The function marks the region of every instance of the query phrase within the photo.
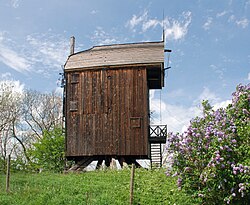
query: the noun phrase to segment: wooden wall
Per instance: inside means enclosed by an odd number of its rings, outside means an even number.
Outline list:
[[[102,155],[121,156],[137,156],[137,158],[145,158],[149,155],[148,144],[148,127],[149,123],[148,114],[148,92],[146,67],[128,67],[120,69],[110,69],[88,70],[65,72],[66,82],[66,102],[65,106],[66,120],[66,157],[83,156],[98,156]]]

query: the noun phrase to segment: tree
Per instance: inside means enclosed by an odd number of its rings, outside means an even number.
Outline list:
[[[24,98],[22,104],[23,114],[24,120],[26,123],[31,135],[36,139],[41,139],[42,135],[43,135],[43,131],[49,131],[53,129],[58,126],[62,126],[62,98],[54,92],[44,94],[36,91],[30,90],[26,90],[24,94]]]
[[[7,155],[12,153],[15,148],[16,150],[17,144],[16,140],[12,140],[14,134],[14,130],[13,128],[15,124],[20,118],[21,109],[20,108],[20,103],[22,99],[22,87],[20,90],[20,87],[16,82],[12,81],[1,81],[0,84],[0,111],[1,109],[0,116],[0,152],[1,156],[0,157],[3,164],[3,167],[5,167],[5,162]]]
[[[0,161],[4,164],[7,154],[12,154],[12,159],[18,159],[18,161],[23,163],[20,167],[28,165],[30,161],[27,151],[33,146],[33,144],[42,138],[44,132],[53,130],[54,128],[62,126],[62,97],[54,92],[48,93],[42,93],[30,90],[24,90],[17,81],[0,81],[0,156]]]

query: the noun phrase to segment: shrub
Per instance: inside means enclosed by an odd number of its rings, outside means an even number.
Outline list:
[[[245,86],[241,85],[237,86],[236,92],[233,93],[232,103],[225,109],[221,108],[214,111],[207,101],[203,101],[203,117],[197,117],[191,121],[190,125],[185,133],[179,134],[169,133],[167,147],[168,151],[173,154],[173,170],[178,177],[177,183],[179,187],[191,192],[195,196],[201,198],[204,204],[250,204],[250,84]]]
[[[29,154],[32,162],[32,166],[36,169],[40,169],[49,171],[60,172],[64,169],[65,162],[64,153],[64,136],[63,132],[61,128],[55,128],[51,131],[44,131],[43,137],[37,142],[33,144],[33,149],[29,150]]]

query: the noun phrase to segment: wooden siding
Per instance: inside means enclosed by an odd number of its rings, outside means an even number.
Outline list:
[[[120,69],[84,70],[74,72],[65,70],[66,84],[66,103],[65,107],[66,111],[66,157],[83,156],[98,156],[102,155],[121,156],[137,156],[137,158],[144,158],[149,155],[148,144],[148,98],[147,71],[146,67],[128,67]]]
[[[65,70],[80,69],[89,68],[87,69],[92,69],[97,67],[106,66],[128,65],[164,63],[164,42],[146,42],[144,43],[126,44],[122,44],[103,46],[97,46],[85,51],[84,51],[70,55],[65,65]]]

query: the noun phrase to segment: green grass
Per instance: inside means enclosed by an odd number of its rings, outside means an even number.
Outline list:
[[[10,193],[5,193],[5,175],[1,173],[0,180],[0,204],[3,205],[69,205],[85,205],[89,204],[96,205],[108,205],[112,204],[116,205],[123,204],[129,204],[130,191],[130,170],[127,169],[117,171],[111,170],[87,172],[79,174],[57,174],[49,173],[35,174],[15,173],[11,175]],[[183,192],[178,190],[175,184],[175,179],[166,177],[163,170],[156,170],[136,169],[135,172],[134,197],[134,204],[148,205],[163,204],[190,205],[197,204],[199,203]]]

